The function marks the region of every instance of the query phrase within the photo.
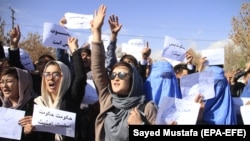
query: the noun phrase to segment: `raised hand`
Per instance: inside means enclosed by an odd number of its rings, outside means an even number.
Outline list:
[[[128,125],[141,125],[139,124],[143,123],[142,116],[141,118],[141,113],[139,111],[137,107],[135,108],[134,108],[130,111],[127,122],[128,122]]]
[[[199,65],[198,72],[201,72],[204,68],[206,65],[207,61],[207,57],[204,57],[199,60]]]
[[[122,27],[121,23],[120,25],[119,22],[118,16],[115,16],[114,14],[110,16],[108,21],[110,26],[111,33],[114,34],[112,33],[117,34],[118,34],[118,33]]]
[[[60,25],[66,28],[64,25],[67,24],[67,21],[65,17],[64,16],[60,19],[59,24]]]
[[[101,29],[103,25],[106,12],[106,6],[102,4],[103,5],[100,5],[98,10],[96,11],[95,12],[93,21],[91,23],[91,30],[93,34],[93,40],[91,41],[96,42],[100,42],[101,40]]]
[[[143,48],[142,52],[142,56],[144,60],[149,60],[147,58],[150,56],[151,52],[151,48],[149,48],[149,44],[147,40],[146,45],[146,46],[147,47]]]
[[[92,29],[93,27],[93,30],[101,30],[102,25],[103,25],[106,12],[106,6],[102,4],[103,5],[100,5],[98,10],[96,11],[95,12],[93,21],[92,25],[93,25]]]
[[[68,40],[68,44],[71,54],[75,53],[73,52],[76,51],[78,48],[78,39],[73,37],[69,37]]]
[[[186,56],[187,64],[192,64],[193,57],[189,51],[187,53],[186,51]]]
[[[24,126],[24,131],[23,131],[26,135],[31,133],[34,129],[35,128],[32,124],[32,116],[25,116],[25,117],[19,120],[19,126],[20,124],[23,128]]]
[[[21,36],[21,32],[18,24],[17,26],[13,28],[10,32],[10,39],[11,47],[10,45],[11,49],[13,49],[18,48],[18,44]]]

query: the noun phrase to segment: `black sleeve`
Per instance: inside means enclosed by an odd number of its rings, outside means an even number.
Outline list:
[[[20,53],[19,47],[17,50],[10,50],[10,48],[8,49],[9,53],[9,62],[10,66],[12,66],[17,67],[21,69],[25,69],[22,63],[21,64]]]
[[[0,59],[5,58],[6,58],[3,45],[2,46],[2,42],[0,42]]]
[[[146,75],[146,70],[148,65],[141,65],[139,61],[138,66],[138,70],[140,74],[142,79],[143,79],[143,82],[145,82],[147,78]]]
[[[188,75],[189,74],[195,73],[196,71],[196,65],[193,64],[193,69],[192,70],[188,69]],[[188,68],[188,66],[186,67]]]
[[[106,60],[106,67],[108,71],[109,72],[114,65],[115,64],[118,62],[116,56],[116,51],[115,53],[116,49],[116,44],[117,40],[113,41],[111,41],[107,48],[106,57],[105,62]]]
[[[245,75],[246,72],[244,70],[242,71],[241,71],[235,74],[235,80],[233,81],[236,81],[244,75]]]
[[[81,56],[79,51],[75,51],[72,56],[72,60],[74,72],[74,76],[75,75],[72,81],[71,90],[71,96],[75,106],[80,107],[80,105],[81,101],[84,96],[85,89],[86,83],[86,77],[87,79],[86,73],[83,66]]]
[[[63,49],[57,48],[56,50],[56,54],[57,60],[62,62],[70,68],[71,66],[70,67],[69,55],[65,49]]]
[[[234,85],[230,85],[230,89],[232,97],[237,97],[237,87],[236,82]]]

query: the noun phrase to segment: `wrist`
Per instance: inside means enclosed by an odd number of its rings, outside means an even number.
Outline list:
[[[71,56],[73,56],[74,52],[75,52],[79,49],[76,48],[71,51]]]
[[[115,32],[113,31],[112,30],[111,35],[117,37],[118,33],[119,32]]]

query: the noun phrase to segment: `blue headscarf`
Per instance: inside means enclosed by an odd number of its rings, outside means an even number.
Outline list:
[[[250,97],[250,79],[249,79],[243,90],[242,95],[241,93],[240,97]]]
[[[149,100],[153,100],[158,107],[162,97],[165,96],[171,97],[182,98],[181,92],[179,88],[177,79],[175,75],[173,67],[169,62],[162,60],[163,61],[158,61],[152,64],[152,67],[151,72],[144,85],[144,92],[146,95],[146,99]]]
[[[237,124],[236,113],[233,106],[233,100],[231,94],[229,85],[227,80],[224,75],[224,70],[221,68],[217,66],[211,66],[207,68],[206,67],[205,71],[212,71],[214,74],[214,80],[215,84],[214,87],[215,93],[215,97],[211,99],[205,100],[205,107],[203,115],[203,121],[209,124],[216,125],[235,125]]]

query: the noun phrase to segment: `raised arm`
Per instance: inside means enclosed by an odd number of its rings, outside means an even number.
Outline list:
[[[117,46],[116,42],[117,44],[117,37],[119,32],[122,27],[122,26],[123,25],[119,24],[119,21],[118,16],[115,16],[114,14],[110,16],[108,21],[109,23],[111,33],[110,42],[109,46],[107,47],[106,60],[106,67],[109,72],[110,70],[115,63],[117,63],[116,50]]]
[[[8,49],[9,53],[9,62],[11,66],[13,66],[23,69],[25,69],[21,62],[20,55],[19,46],[18,46],[21,35],[21,31],[20,30],[19,25],[18,25],[12,29],[10,33],[10,48]]]
[[[68,66],[71,70],[72,72],[72,64],[70,62],[69,55],[67,51],[67,50],[59,48],[57,48],[56,51],[56,57],[58,61],[61,61]],[[59,22],[59,25],[65,28],[67,27],[63,26],[67,23],[67,20],[64,18],[66,17],[62,17]]]
[[[188,74],[195,73],[196,71],[196,67],[193,63],[193,56],[190,51],[187,51],[186,54],[187,66],[188,70]]]
[[[109,83],[109,79],[107,74],[105,70],[106,70],[105,65],[105,52],[103,43],[101,39],[101,33],[102,27],[104,20],[106,11],[106,7],[105,5],[101,5],[97,11],[95,11],[95,15],[92,24],[92,32],[93,34],[91,58],[91,68],[93,79],[95,83],[99,96],[99,100],[102,101],[102,97],[103,98],[106,96],[102,95],[106,89]]]
[[[81,101],[84,95],[85,88],[86,84],[86,73],[84,69],[84,67],[82,63],[80,52],[78,50],[78,39],[77,39],[73,37],[69,37],[68,39],[68,43],[70,51],[72,55],[72,61],[75,77],[74,75],[71,89],[71,93],[72,99],[74,103],[74,107],[75,105],[77,109],[78,107],[79,109]]]
[[[93,38],[93,40],[91,41],[96,42],[100,42],[102,41],[101,37],[102,31],[101,32],[102,28],[103,25],[106,12],[106,7],[105,5],[101,5],[97,11],[95,11],[95,14],[92,26]]]
[[[150,73],[151,67],[151,66],[153,62],[152,58],[150,56],[151,52],[151,48],[149,47],[149,43],[147,40],[146,45],[143,49],[142,52],[142,57],[140,61],[139,62],[139,71],[142,77],[144,82],[145,82]]]
[[[203,70],[205,67],[207,62],[206,57],[204,57],[200,59],[199,63],[198,72],[204,71]]]

